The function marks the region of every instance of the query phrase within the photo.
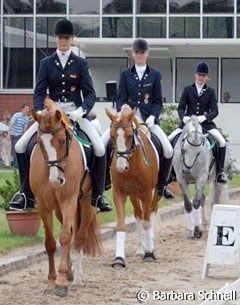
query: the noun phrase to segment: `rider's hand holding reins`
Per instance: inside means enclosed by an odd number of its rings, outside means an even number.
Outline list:
[[[147,118],[146,123],[148,126],[148,128],[152,128],[154,126],[155,118],[153,115],[151,115]]]
[[[205,120],[206,122],[206,116],[204,115],[200,115],[202,116],[198,116],[198,121],[200,124],[204,122]]]
[[[79,107],[79,108],[73,111],[69,114],[71,120],[72,119],[73,121],[77,121],[79,120],[86,114],[82,107]]]
[[[183,119],[183,123],[186,124],[190,121],[191,118],[188,116],[184,116]]]

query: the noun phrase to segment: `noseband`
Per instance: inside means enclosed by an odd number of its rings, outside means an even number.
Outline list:
[[[135,148],[134,134],[135,136],[137,133],[137,129],[134,129],[133,123],[131,122],[130,122],[126,124],[115,123],[111,125],[111,128],[123,128],[123,129],[128,127],[132,127],[133,133],[133,134],[131,137],[131,145],[130,149],[126,149],[125,151],[120,151],[116,149],[116,145],[114,145],[113,151],[117,158],[117,159],[121,157],[126,159],[129,162],[130,157],[132,156]],[[116,144],[114,138],[113,140],[113,137],[111,138],[112,142]]]
[[[71,137],[68,130],[62,125],[59,126],[50,131],[49,130],[45,130],[40,127],[40,124],[38,130],[43,134],[50,134],[54,135],[56,134],[63,129],[65,129],[66,140],[66,144],[65,155],[61,158],[54,160],[50,161],[44,157],[44,159],[49,168],[54,167],[56,167],[64,173],[64,169],[58,165],[66,160],[68,156],[69,152],[70,141]]]
[[[200,152],[197,153],[193,161],[192,165],[190,165],[190,166],[186,164],[185,155],[185,149],[184,151],[183,147],[185,140],[192,146],[194,147],[198,147],[202,145],[204,145],[205,141],[205,139],[202,139],[201,143],[196,144],[191,142],[191,140],[190,142],[187,134],[184,138],[183,136],[182,142],[181,149],[183,160],[183,162],[184,166],[188,169],[192,169],[198,158],[200,154]],[[189,133],[192,133],[202,135],[202,133],[196,130],[197,131],[192,131]]]

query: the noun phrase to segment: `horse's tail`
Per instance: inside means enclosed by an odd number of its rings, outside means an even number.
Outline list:
[[[97,217],[95,208],[91,204],[89,198],[84,197],[78,202],[77,211],[75,219],[75,231],[73,244],[74,248],[78,251],[82,250],[84,254],[91,256],[101,255],[102,249],[100,228],[97,222]]]

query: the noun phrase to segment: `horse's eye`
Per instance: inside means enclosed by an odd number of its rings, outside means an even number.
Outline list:
[[[64,139],[58,139],[58,143],[61,145],[64,145],[66,142],[66,140]]]

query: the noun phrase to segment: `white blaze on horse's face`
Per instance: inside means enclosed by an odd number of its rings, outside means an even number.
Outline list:
[[[57,160],[57,154],[56,149],[52,146],[51,141],[53,137],[53,135],[51,134],[46,134],[46,133],[41,135],[41,139],[44,146],[46,152],[48,156],[48,161],[53,161]],[[56,166],[52,166],[49,170],[49,181],[52,183],[56,184],[60,184],[61,178],[61,176],[57,167]]]
[[[127,150],[127,147],[125,143],[124,131],[123,128],[119,128],[117,132],[118,134],[116,142],[117,148],[118,151],[123,152]],[[119,156],[117,159],[117,169],[119,172],[123,172],[128,170],[129,168],[129,164],[126,158]]]

